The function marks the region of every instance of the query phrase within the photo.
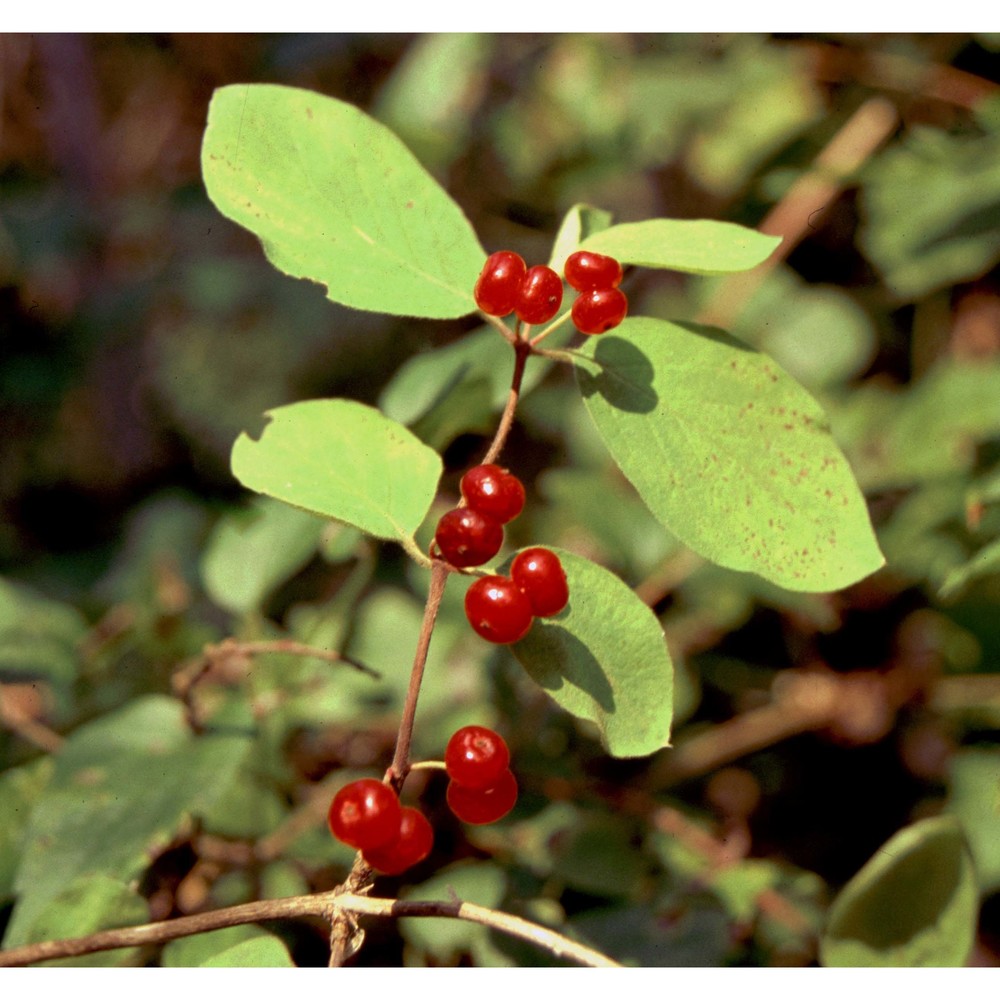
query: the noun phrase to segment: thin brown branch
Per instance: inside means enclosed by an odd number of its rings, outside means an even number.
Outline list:
[[[493,440],[486,454],[482,460],[482,464],[489,464],[495,462],[501,452],[513,423],[513,419],[519,399],[520,393],[527,357],[532,353],[530,344],[520,340],[514,345],[515,355],[515,363],[508,398]]]
[[[407,917],[449,917],[476,923],[534,944],[556,957],[571,960],[586,967],[619,967],[621,965],[600,952],[580,944],[554,931],[518,917],[471,903],[458,901],[442,902],[408,901],[348,896],[338,898],[338,904],[356,913],[398,918]]]
[[[431,572],[430,585],[406,697],[403,708],[395,751],[390,771],[397,788],[405,777],[409,766],[409,753],[418,697],[433,629],[449,572],[447,564],[436,561]]]
[[[812,58],[814,75],[823,81],[860,83],[878,90],[890,90],[939,101],[972,111],[984,101],[1000,93],[1000,86],[984,78],[942,63],[922,63],[897,53],[873,51],[860,51],[819,42],[796,42],[796,46]]]
[[[331,915],[338,913],[387,917],[446,917],[474,922],[532,943],[556,957],[569,959],[586,966],[616,967],[619,963],[546,927],[499,911],[460,901],[437,902],[407,901],[370,897],[337,889],[325,893],[260,901],[166,921],[100,932],[82,937],[32,944],[0,952],[0,967],[25,966],[48,960],[74,957],[126,947],[155,944],[222,928],[271,920]]]

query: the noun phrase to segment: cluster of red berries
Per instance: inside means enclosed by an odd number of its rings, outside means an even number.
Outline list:
[[[432,849],[434,837],[430,823],[419,810],[401,805],[392,786],[373,779],[359,779],[338,790],[327,813],[330,830],[337,839],[361,852],[364,859],[371,867],[385,874],[399,874],[426,858]],[[452,736],[445,751],[445,769],[450,779],[446,794],[448,806],[459,820],[472,824],[494,823],[509,812],[516,802],[518,791],[516,780],[509,768],[510,752],[503,738],[492,730],[479,726],[465,726]]]
[[[521,551],[513,561],[509,577],[494,575],[479,577],[467,590],[464,603],[466,616],[474,630],[484,639],[497,644],[515,643],[527,634],[535,617],[549,617],[561,612],[568,602],[568,582],[558,556],[548,548],[536,547]]]
[[[401,806],[394,788],[374,779],[359,779],[338,790],[331,804],[328,815],[329,828],[337,839],[361,852],[366,862],[372,867],[386,874],[398,874],[427,857],[433,845],[433,831],[429,822],[419,810]]]
[[[619,325],[625,318],[628,308],[627,298],[618,286],[623,276],[621,264],[612,257],[588,251],[577,251],[567,258],[564,269],[565,276],[568,284],[579,292],[571,311],[572,321],[580,332],[591,335],[603,333]]]
[[[563,297],[562,281],[554,270],[544,265],[529,267],[519,255],[511,251],[498,251],[488,257],[474,288],[474,298],[479,308],[488,315],[505,316],[513,312],[523,323],[534,324],[546,322],[558,313]],[[625,318],[628,308],[627,298],[619,288],[623,273],[621,264],[612,257],[588,251],[577,251],[567,258],[564,270],[567,283],[579,293],[570,313],[578,331],[590,335],[602,333],[620,324]]]
[[[557,313],[562,302],[563,292],[562,281],[555,271],[543,264],[528,268],[523,258],[511,251],[499,251],[489,256],[474,287],[474,297],[479,308],[489,315],[504,316],[514,312],[523,323],[534,324],[546,322]]]
[[[568,603],[568,585],[559,558],[547,548],[532,548],[520,553],[513,561],[510,577],[491,575],[480,577],[470,586],[465,599],[466,615],[475,632],[489,641],[500,644],[516,642],[527,633],[535,617],[548,617],[559,613]],[[466,506],[452,509],[439,518],[434,540],[439,552],[453,566],[463,568],[482,565],[498,554],[503,542],[503,526],[523,511],[525,500],[524,486],[514,474],[493,464],[475,466],[465,473],[459,486]]]
[[[525,501],[524,487],[516,476],[492,463],[471,468],[462,478],[460,488],[465,504],[444,514],[439,521],[435,533],[435,542],[440,553],[451,565],[461,568],[481,565],[494,557],[499,551],[503,542],[503,525],[514,519],[523,509]]]

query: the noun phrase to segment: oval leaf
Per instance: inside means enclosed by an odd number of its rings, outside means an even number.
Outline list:
[[[614,574],[587,559],[556,548],[568,579],[570,598],[567,608],[556,617],[536,620],[527,636],[510,648],[532,678],[567,712],[597,724],[603,745],[617,758],[649,755],[669,744],[673,696],[673,667],[661,627],[652,611]]]
[[[285,273],[325,284],[329,299],[355,308],[400,315],[439,318],[459,317],[475,310],[472,291],[486,255],[463,212],[391,131],[353,106],[310,91],[275,85],[234,85],[217,89],[210,104],[202,152],[202,170],[208,194],[221,213],[259,236],[269,261]]]
[[[590,339],[582,348],[597,364],[578,363],[577,378],[587,407],[610,452],[655,516],[691,549],[721,566],[755,573],[791,591],[828,591],[842,588],[878,569],[884,561],[874,536],[865,503],[848,464],[830,434],[825,415],[812,397],[766,356],[719,331],[641,318],[627,320],[610,335]]]
[[[441,458],[405,428],[373,408],[350,400],[333,399],[306,401],[267,411],[270,420],[257,441],[244,432],[234,444],[231,464],[234,475],[248,488],[317,514],[348,523],[377,538],[402,541],[410,538],[423,520],[434,497],[442,469]]]
[[[621,263],[706,275],[729,273],[747,270],[764,261],[781,241],[780,237],[766,235],[733,223],[710,220],[652,219],[639,222],[614,225],[585,239],[581,247],[616,257]]]
[[[958,824],[950,817],[936,817],[913,824],[893,836],[845,887],[830,909],[827,928],[820,942],[821,963],[830,967],[963,967],[973,946],[978,912],[978,896],[973,865]]]

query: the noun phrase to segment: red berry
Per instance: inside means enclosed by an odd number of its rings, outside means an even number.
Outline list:
[[[516,780],[510,770],[505,770],[496,784],[484,789],[470,789],[451,781],[446,790],[446,800],[450,809],[458,819],[466,823],[479,825],[495,822],[510,812],[517,800],[518,790]]]
[[[499,251],[488,257],[474,288],[474,298],[479,308],[488,315],[504,316],[513,312],[521,291],[527,270],[524,260],[517,254],[510,251]]]
[[[497,644],[508,644],[518,641],[526,635],[532,623],[533,617],[530,602],[509,578],[494,575],[477,578],[469,588],[465,597],[465,613],[472,627],[484,639]]]
[[[499,781],[510,762],[509,750],[503,738],[495,732],[482,726],[470,725],[457,730],[448,742],[445,752],[444,761],[447,773],[454,783],[465,788],[476,789],[489,788]]]
[[[469,507],[477,512],[502,524],[507,523],[519,515],[525,505],[525,490],[519,479],[508,471],[492,464],[478,465],[466,472],[461,481],[461,492]]]
[[[395,791],[389,786],[374,779],[360,779],[345,786],[338,791],[331,804],[328,816],[328,820],[331,831],[336,838],[358,850],[369,850],[379,848],[393,841],[400,831],[402,809]]]
[[[563,291],[562,280],[555,271],[544,265],[536,265],[527,270],[515,307],[515,312],[520,320],[529,324],[536,324],[545,322],[552,318],[558,311],[562,301]]]
[[[588,251],[577,251],[569,256],[565,262],[564,271],[567,283],[579,292],[617,287],[622,279],[623,273],[621,265],[615,258]]]
[[[604,288],[581,293],[574,302],[571,311],[573,323],[582,334],[600,334],[620,324],[627,314],[628,305],[626,296],[618,288]]]
[[[524,550],[515,557],[511,566],[511,578],[520,591],[526,596],[536,617],[548,617],[559,613],[567,605],[569,596],[566,576],[558,556],[549,549],[538,547]]]
[[[499,551],[503,542],[503,528],[499,522],[469,507],[452,509],[441,517],[436,528],[435,541],[442,555],[453,567],[466,567],[481,565],[494,557]]]
[[[385,874],[394,875],[402,872],[428,857],[433,845],[433,830],[430,823],[422,813],[412,807],[403,807],[398,837],[386,846],[363,851],[363,858],[372,867]]]

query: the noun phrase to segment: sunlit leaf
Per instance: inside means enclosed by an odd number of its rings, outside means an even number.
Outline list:
[[[330,299],[355,308],[401,315],[448,319],[475,311],[471,292],[486,256],[462,211],[391,131],[352,105],[310,91],[269,84],[239,85],[218,88],[211,101],[202,150],[202,168],[208,194],[222,213],[259,236],[269,261],[285,273],[325,284]]]
[[[370,407],[347,399],[304,401],[267,412],[269,421],[257,440],[244,432],[232,448],[233,475],[249,488],[311,512],[348,523],[377,538],[399,540],[410,539],[425,516],[434,497],[442,466],[440,457],[399,424]]]
[[[526,637],[510,648],[532,678],[567,712],[595,723],[602,741],[611,754],[621,757],[644,756],[669,744],[672,715],[673,683],[672,665],[661,627],[652,612],[617,576],[591,561],[562,550],[557,550],[568,580],[570,598],[568,606],[556,617],[536,619]]]
[[[710,220],[688,220],[663,218],[614,225],[585,239],[582,248],[613,256],[622,263],[701,274],[719,274],[746,270],[764,261],[780,243],[780,238],[763,234],[733,223]]]
[[[824,591],[839,589],[877,570],[883,563],[863,499],[848,464],[830,434],[825,416],[816,401],[766,356],[719,331],[642,318],[627,320],[612,333],[590,339],[582,349],[596,364],[582,363],[576,368],[585,403],[611,453],[652,512],[676,536],[702,556],[728,568],[753,572],[789,590]]]

